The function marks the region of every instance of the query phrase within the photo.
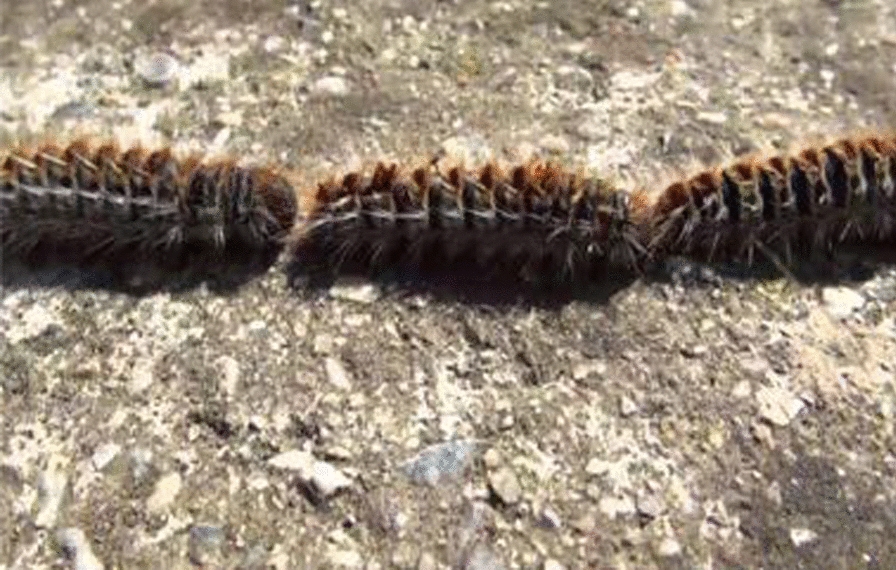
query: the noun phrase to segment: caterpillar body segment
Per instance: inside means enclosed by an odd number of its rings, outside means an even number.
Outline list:
[[[296,193],[288,181],[270,168],[238,166],[233,160],[205,161],[194,155],[179,160],[169,148],[150,150],[137,146],[122,150],[114,143],[91,144],[83,139],[64,146],[45,144],[34,149],[14,148],[0,155],[0,245],[5,256],[32,260],[47,257],[76,263],[113,264],[125,259],[172,259],[186,252],[212,257],[242,256],[276,247],[293,223],[297,208]]]
[[[635,267],[643,255],[636,220],[645,204],[639,193],[634,195],[610,187],[605,181],[576,174],[546,162],[503,168],[492,162],[472,171],[459,166],[437,167],[431,164],[407,171],[394,164],[380,163],[368,174],[357,172],[318,185],[312,206],[294,235],[296,263],[337,272],[373,273],[396,268],[425,273],[467,270],[485,275],[496,274],[527,280],[546,278],[562,281],[584,279],[595,271],[610,266]]]
[[[810,255],[815,251],[829,251],[839,244],[888,241],[894,237],[896,162],[896,140],[869,135],[861,138],[839,140],[823,146],[806,148],[794,154],[742,159],[731,164],[712,168],[668,185],[653,204],[646,241],[653,257],[660,258],[666,255],[691,255],[710,260],[752,260],[758,251],[772,257],[781,256],[788,262],[796,255]]]

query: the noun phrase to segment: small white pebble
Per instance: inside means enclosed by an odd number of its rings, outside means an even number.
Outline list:
[[[137,58],[134,64],[135,73],[150,87],[162,87],[168,84],[176,77],[179,67],[177,60],[169,54],[162,52],[159,52]]]
[[[671,557],[678,556],[681,552],[681,545],[674,539],[670,537],[667,537],[662,540],[657,549],[657,553],[661,556],[666,557]]]
[[[160,514],[172,504],[182,488],[182,478],[178,473],[174,472],[164,476],[157,481],[153,492],[146,502],[147,511],[151,514]]]
[[[858,292],[847,287],[828,287],[822,290],[822,299],[830,316],[836,319],[842,319],[847,317],[864,306],[866,300],[864,296]]]
[[[327,76],[319,78],[313,85],[312,89],[315,93],[336,96],[346,96],[350,91],[349,84],[345,78],[336,76]]]
[[[758,392],[756,396],[759,406],[759,414],[762,418],[775,425],[780,426],[786,426],[802,411],[805,406],[803,400],[795,396],[785,389],[770,387],[763,387]]]
[[[66,474],[56,467],[51,466],[40,474],[38,481],[38,501],[39,509],[34,521],[35,526],[39,528],[51,528],[55,525],[68,481]]]
[[[366,304],[372,303],[376,301],[380,298],[381,290],[375,285],[370,283],[358,282],[346,280],[336,283],[330,288],[329,293],[331,297]]]
[[[35,338],[46,332],[53,326],[60,326],[59,316],[54,312],[48,309],[44,305],[36,304],[27,309],[17,321],[17,326],[11,328],[7,331],[6,336],[10,343],[14,344],[20,341]]]
[[[205,86],[216,83],[225,82],[230,78],[230,57],[226,54],[209,53],[199,58],[182,71],[184,81],[183,84],[187,87],[192,87]]]
[[[72,561],[74,570],[103,570],[103,565],[92,551],[90,544],[82,530],[77,528],[64,528],[56,532],[56,539],[65,556]]]
[[[95,470],[100,471],[106,467],[120,452],[121,447],[114,443],[109,443],[103,445],[96,449],[91,457],[92,464]]]
[[[304,451],[296,450],[290,450],[279,454],[268,460],[268,465],[278,469],[288,470],[297,472],[304,478],[309,478],[312,472],[315,460],[312,454]]]
[[[311,480],[317,490],[325,497],[331,496],[342,489],[347,488],[351,485],[352,481],[340,471],[333,466],[325,462],[319,461],[314,464]]]
[[[351,389],[351,382],[347,371],[341,362],[337,359],[332,357],[325,358],[325,368],[328,380],[335,387],[339,389],[346,390]]]
[[[819,535],[810,529],[804,528],[792,528],[790,531],[790,537],[793,543],[797,548],[817,539]]]

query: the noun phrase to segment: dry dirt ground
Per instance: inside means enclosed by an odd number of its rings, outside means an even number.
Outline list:
[[[203,286],[142,292],[73,284],[69,275],[4,286],[0,299],[0,568],[110,568],[891,568],[896,567],[896,268],[857,260],[859,268],[803,281],[680,263],[586,296],[549,303],[521,296],[500,302],[344,280],[321,292],[290,288],[280,265],[232,290]],[[896,125],[896,6],[888,0],[563,0],[548,2],[466,0],[280,1],[269,0],[17,1],[0,4],[0,136],[7,140],[33,133],[99,133],[280,162],[316,176],[382,157],[416,158],[442,149],[465,156],[556,156],[623,181],[653,179],[664,171],[815,136]]]

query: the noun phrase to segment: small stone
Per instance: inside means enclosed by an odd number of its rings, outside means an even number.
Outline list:
[[[349,375],[342,363],[336,358],[329,357],[325,359],[325,368],[328,380],[335,387],[343,390],[347,390],[351,388],[351,383],[349,379]]]
[[[704,345],[696,345],[694,346],[686,347],[681,350],[682,355],[688,358],[700,358],[704,356],[708,353],[708,348]]]
[[[491,470],[500,467],[503,462],[500,452],[496,448],[491,448],[485,452],[482,457],[483,462],[487,468]]]
[[[7,340],[12,344],[25,340],[33,339],[44,334],[53,328],[61,325],[57,314],[39,303],[28,308],[17,321],[17,326],[11,327],[6,333]]]
[[[636,503],[637,512],[641,515],[650,519],[654,519],[658,517],[662,510],[662,506],[658,498],[655,495],[650,494],[639,497]]]
[[[542,565],[542,570],[566,570],[566,567],[558,561],[554,559],[546,559]]]
[[[14,495],[21,494],[26,486],[20,468],[11,464],[0,463],[0,486],[9,496]]]
[[[513,415],[508,414],[501,417],[499,424],[500,429],[505,430],[512,428],[515,423],[515,419]]]
[[[230,57],[226,54],[209,53],[202,56],[192,63],[184,72],[184,85],[187,87],[206,87],[213,84],[227,81],[230,77]]]
[[[771,387],[763,387],[758,392],[756,396],[759,404],[759,413],[760,417],[774,425],[781,426],[786,426],[801,412],[805,405],[802,399],[795,396],[786,390],[781,388]]]
[[[150,387],[155,381],[154,362],[149,358],[140,358],[134,364],[130,374],[130,379],[128,385],[128,390],[134,395],[141,393]]]
[[[582,534],[591,534],[598,528],[598,522],[596,516],[590,513],[586,513],[571,522],[571,527],[579,533]]]
[[[268,324],[265,320],[261,319],[256,319],[247,324],[247,329],[248,333],[256,337],[260,338],[265,336],[268,329]]]
[[[773,481],[765,491],[765,496],[771,504],[777,507],[782,506],[783,502],[783,497],[780,484],[778,481]]]
[[[166,86],[176,77],[179,66],[177,60],[169,54],[162,52],[158,52],[149,55],[137,58],[134,64],[134,69],[138,76],[144,81],[147,86],[157,88]]]
[[[459,136],[451,137],[442,142],[440,146],[440,154],[464,164],[474,164],[483,162],[489,159],[491,155],[491,150],[487,142],[484,137],[477,135],[470,136]]]
[[[555,70],[553,74],[553,79],[554,85],[558,90],[585,93],[591,92],[594,86],[595,81],[591,74],[585,69],[579,66],[560,64]]]
[[[681,545],[674,539],[670,537],[665,537],[660,543],[657,548],[657,552],[660,556],[669,558],[677,556],[681,554]]]
[[[331,567],[335,568],[358,569],[364,567],[364,561],[362,556],[356,551],[352,549],[333,549],[326,555]]]
[[[238,387],[240,376],[241,375],[239,362],[235,358],[225,355],[218,358],[216,362],[217,366],[221,372],[222,377],[221,385],[223,390],[227,395],[231,396],[235,394]]]
[[[152,452],[144,448],[139,448],[134,450],[130,454],[130,462],[132,474],[136,482],[141,482],[147,477],[156,472],[152,460]]]
[[[688,4],[685,0],[671,0],[669,7],[670,8],[670,12],[673,17],[680,17],[685,16],[693,12],[692,8]]]
[[[608,136],[610,131],[606,124],[600,120],[600,118],[589,114],[581,117],[576,121],[575,128],[576,134],[586,141],[597,141]],[[597,155],[603,153],[611,153],[614,151],[603,148],[599,150],[596,144],[589,149],[589,164],[595,164],[598,160]]]
[[[262,45],[263,50],[268,53],[274,53],[283,51],[287,45],[286,41],[283,37],[274,35],[266,38]]]
[[[189,536],[188,555],[191,563],[198,566],[221,567],[223,562],[221,558],[222,552],[222,547],[225,542],[225,533],[220,527],[211,525],[198,525],[190,527]]]
[[[604,461],[596,457],[589,460],[585,468],[585,472],[589,475],[597,476],[602,475],[608,471],[609,469],[605,461]]]
[[[463,471],[470,463],[472,454],[476,448],[475,443],[463,441],[451,441],[441,444],[437,444],[425,449],[404,465],[404,470],[411,480],[418,484],[424,484],[435,485],[443,478],[447,479]]]
[[[830,316],[836,319],[842,319],[848,317],[854,312],[862,308],[866,301],[865,297],[855,290],[845,287],[828,287],[822,290],[822,299]]]
[[[564,137],[549,134],[543,137],[540,142],[540,147],[550,153],[566,155],[570,152],[571,145]]]
[[[335,283],[330,289],[329,294],[333,298],[351,301],[364,304],[368,304],[376,302],[381,297],[381,291],[377,286],[371,283],[361,282],[357,282],[350,280],[346,280]]]
[[[57,531],[55,538],[64,556],[72,562],[74,570],[103,570],[103,565],[93,552],[90,544],[83,530],[76,528],[64,528]]]
[[[757,421],[751,422],[751,430],[754,437],[758,442],[763,444],[771,450],[776,446],[774,438],[771,428],[767,424]]]
[[[727,113],[720,111],[705,111],[697,113],[696,118],[699,121],[717,125],[724,124],[728,118]]]
[[[353,455],[352,451],[344,447],[338,445],[334,445],[326,448],[324,455],[329,459],[333,459],[343,461],[348,461],[352,459]]]
[[[146,505],[147,511],[153,515],[162,513],[172,504],[182,488],[182,479],[179,473],[173,472],[162,477],[157,481],[153,492],[147,500]]]
[[[819,535],[810,529],[804,528],[792,528],[790,531],[790,538],[794,545],[798,548],[806,544],[815,541]]]
[[[316,460],[313,455],[307,452],[296,450],[292,450],[280,454],[268,460],[268,464],[275,468],[293,471],[297,473],[300,479],[310,484],[324,497],[329,497],[352,484],[351,479],[329,463]]]
[[[497,469],[489,474],[489,486],[496,496],[506,505],[512,505],[518,503],[521,498],[522,490],[518,479],[516,475],[510,467],[505,466]]]
[[[350,487],[352,483],[351,479],[349,478],[339,470],[330,464],[322,461],[317,461],[313,467],[313,473],[311,478],[311,482],[321,495],[325,497],[329,497],[341,490]]]
[[[732,390],[731,394],[733,398],[743,399],[747,398],[751,395],[752,391],[751,385],[748,380],[742,380],[736,384]]]
[[[283,547],[281,545],[277,545],[272,551],[266,562],[267,567],[272,568],[275,570],[286,570],[293,567],[289,555],[283,551]]]
[[[56,522],[61,504],[64,497],[67,484],[67,475],[54,465],[41,473],[38,478],[38,512],[34,520],[35,526],[39,528],[52,528]]]
[[[312,87],[312,91],[319,94],[335,96],[346,96],[350,91],[349,84],[345,78],[337,76],[324,76],[315,81]]]
[[[489,548],[481,543],[477,543],[465,557],[461,566],[465,570],[504,570],[505,566]]]
[[[71,101],[58,106],[53,112],[50,117],[53,121],[81,120],[92,117],[96,114],[96,107],[88,102],[80,101]]]
[[[257,543],[253,546],[247,548],[236,567],[239,570],[270,570],[271,566],[269,559],[270,556],[268,548],[262,543]]]
[[[291,450],[279,454],[268,460],[268,465],[278,469],[294,471],[298,472],[303,478],[307,479],[312,476],[315,460],[314,456],[310,453],[298,450]]]
[[[609,518],[614,518],[620,516],[627,516],[635,513],[635,505],[633,500],[627,496],[606,496],[601,498],[598,504],[598,510]]]
[[[542,528],[553,530],[560,528],[562,525],[562,521],[559,514],[551,507],[545,507],[541,512],[537,520],[537,525]]]
[[[624,418],[629,417],[637,413],[639,408],[635,402],[630,398],[626,396],[622,396],[620,400],[620,415]]]
[[[577,381],[581,381],[591,376],[600,377],[607,373],[607,366],[605,362],[599,360],[597,361],[591,360],[576,364],[573,368],[572,373],[573,379]]]
[[[92,464],[95,470],[100,471],[104,469],[120,452],[121,447],[119,445],[112,443],[108,443],[97,448],[91,457]]]
[[[426,552],[421,554],[417,562],[417,570],[438,570],[438,564],[435,558],[432,554]]]

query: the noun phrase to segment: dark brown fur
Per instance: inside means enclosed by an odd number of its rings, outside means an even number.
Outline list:
[[[470,272],[486,278],[502,276],[529,281],[566,281],[583,279],[608,266],[631,268],[637,265],[642,253],[635,226],[644,199],[612,188],[603,180],[581,177],[553,164],[534,163],[505,170],[492,163],[471,172],[458,166],[445,168],[429,165],[405,173],[397,165],[380,163],[369,173],[354,173],[318,185],[310,208],[296,230],[294,245],[296,265],[312,270],[336,273],[373,273],[397,269],[419,275],[432,273],[446,275],[456,271]]]
[[[645,235],[653,257],[659,259],[671,254],[693,255],[716,260],[752,260],[758,251],[776,259],[791,260],[795,253],[808,254],[815,250],[829,251],[836,245],[847,241],[864,243],[885,241],[893,238],[896,215],[896,139],[871,135],[838,140],[830,144],[807,148],[794,154],[742,159],[725,166],[712,168],[669,185],[654,203]]]
[[[204,161],[195,156],[178,159],[170,149],[148,150],[136,146],[122,151],[113,143],[92,144],[80,139],[64,147],[48,143],[35,149],[13,148],[0,155],[0,244],[4,258],[17,258],[32,262],[60,261],[75,264],[103,265],[146,260],[174,262],[185,254],[208,258],[246,258],[277,247],[294,222],[297,206],[294,189],[286,180],[268,168],[237,166],[232,160]]]
[[[277,249],[289,237],[293,273],[366,274],[393,272],[450,279],[464,272],[482,280],[500,276],[527,283],[584,282],[608,271],[627,273],[648,261],[681,254],[711,260],[752,260],[758,253],[779,262],[848,242],[864,244],[896,239],[896,137],[875,134],[842,139],[789,154],[743,158],[671,183],[651,202],[644,191],[625,192],[600,179],[582,176],[553,163],[535,162],[503,169],[493,162],[472,170],[433,163],[409,170],[392,163],[379,163],[369,172],[353,172],[297,192],[289,181],[293,177],[268,168],[239,166],[232,160],[207,161],[195,156],[178,158],[168,149],[119,148],[112,143],[92,144],[79,139],[65,146],[47,144],[30,150],[19,147],[0,153],[0,244],[4,258],[112,265],[148,260],[185,264],[257,258]]]

